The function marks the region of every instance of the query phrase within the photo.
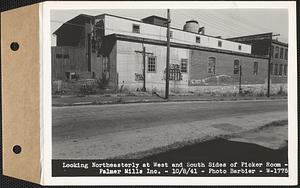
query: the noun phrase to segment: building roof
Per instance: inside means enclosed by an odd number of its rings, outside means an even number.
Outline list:
[[[281,42],[277,40],[272,39],[272,37],[273,33],[261,33],[263,34],[258,34],[242,36],[230,38],[227,38],[227,40],[243,42],[247,42],[255,40],[267,40],[271,39],[272,41],[272,43],[279,44],[279,45],[288,46],[288,44],[286,43]]]
[[[180,43],[172,42],[170,43],[171,47],[174,47],[183,48],[200,50],[214,52],[228,54],[232,54],[242,56],[257,58],[264,59],[268,59],[268,56],[251,54],[246,53],[238,52],[227,50],[219,49],[207,47],[203,47],[195,45],[184,44]],[[166,42],[162,40],[151,39],[139,37],[132,36],[119,34],[112,34],[105,37],[108,38],[111,40],[119,40],[137,42],[146,43],[159,45],[166,46]]]
[[[89,23],[92,18],[93,20],[93,16],[84,14],[81,14],[64,23],[55,31],[54,31],[53,35],[54,34],[58,35],[59,33],[64,31],[66,29],[70,27],[84,27],[85,23]]]

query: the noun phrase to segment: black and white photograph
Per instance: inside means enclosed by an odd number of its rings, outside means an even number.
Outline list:
[[[51,63],[52,137],[52,177],[109,176],[214,177],[289,177],[289,128],[298,124],[290,124],[288,108],[288,91],[290,66],[296,66],[289,44],[289,10],[285,8],[242,8],[236,7],[216,9],[212,6],[208,8],[160,8],[158,3],[156,9],[140,8],[105,9],[99,6],[92,9],[77,8],[59,9],[50,9]]]

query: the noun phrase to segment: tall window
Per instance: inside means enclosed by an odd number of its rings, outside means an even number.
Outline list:
[[[274,75],[278,75],[278,64],[275,64],[274,71]]]
[[[216,59],[215,57],[209,57],[208,62],[208,70],[207,68],[208,73],[216,74],[215,73]]]
[[[196,43],[200,43],[200,36],[196,36]]]
[[[238,49],[241,50],[242,50],[242,45],[238,45]]]
[[[270,75],[273,75],[273,63],[270,63]]]
[[[283,59],[283,48],[280,48],[280,59]]]
[[[287,75],[287,64],[285,64],[284,67],[284,75]]]
[[[270,54],[272,58],[274,55],[274,46],[271,46],[271,54]]]
[[[135,33],[140,33],[140,25],[134,24],[133,24],[132,28],[132,32]]]
[[[239,60],[235,59],[237,60],[234,60],[234,64],[233,71],[234,74],[239,74]]]
[[[281,63],[279,66],[279,75],[282,75],[283,69],[283,65]]]
[[[279,56],[279,47],[276,46],[275,49],[275,58],[278,58]]]
[[[156,72],[156,57],[154,56],[149,56],[148,59],[148,72]]]
[[[222,41],[218,41],[218,47],[222,47]]]
[[[253,65],[253,74],[256,75],[258,74],[258,62],[254,62]]]
[[[286,61],[288,58],[288,49],[285,49],[285,53],[284,58]]]
[[[181,68],[181,73],[187,73],[187,64],[188,60],[186,59],[181,59],[181,63],[180,70]]]

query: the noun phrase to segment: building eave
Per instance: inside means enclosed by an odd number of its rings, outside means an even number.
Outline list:
[[[227,50],[218,49],[193,45],[185,44],[181,43],[171,42],[170,45],[172,47],[176,47],[181,48],[198,50],[205,51],[220,53],[233,55],[251,57],[253,58],[268,59],[268,56],[263,56],[238,52]],[[145,43],[165,46],[167,45],[166,41],[159,40],[146,38],[130,36],[126,35],[118,34],[112,34],[105,37],[110,38],[112,38],[116,40]]]

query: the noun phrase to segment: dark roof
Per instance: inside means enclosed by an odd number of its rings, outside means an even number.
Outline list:
[[[77,16],[66,22],[59,27],[53,34],[58,34],[67,28],[72,27],[84,27],[85,23],[89,23],[91,19],[95,18],[94,17],[89,15],[83,14],[81,14]]]
[[[141,19],[142,21],[154,18],[162,20],[167,21],[167,18],[162,17],[154,15],[150,16],[149,16],[145,18]]]

